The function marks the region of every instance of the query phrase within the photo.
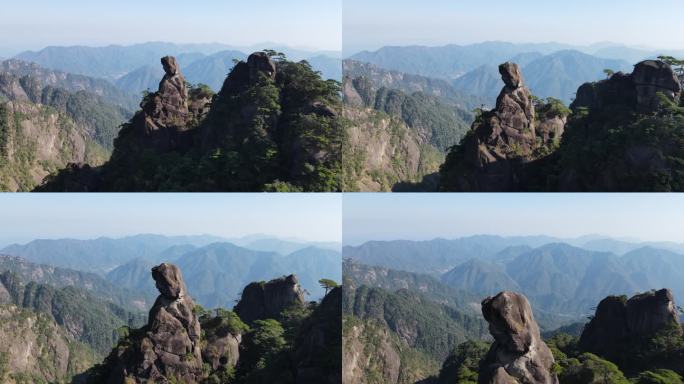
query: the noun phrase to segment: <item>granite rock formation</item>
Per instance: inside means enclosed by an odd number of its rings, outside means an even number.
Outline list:
[[[488,111],[483,111],[480,117],[474,122],[470,132],[461,143],[460,148],[451,152],[446,164],[442,167],[443,183],[447,189],[462,191],[509,191],[518,189],[524,176],[523,168],[529,163],[539,158],[541,149],[555,140],[560,140],[566,122],[565,117],[554,114],[547,114],[537,117],[535,111],[535,102],[528,88],[525,87],[522,75],[517,64],[507,62],[499,66],[499,71],[505,84],[497,98],[495,109]]]
[[[128,380],[136,383],[180,381],[189,384],[201,382],[202,377],[202,357],[200,351],[200,323],[193,312],[194,304],[188,293],[180,271],[175,265],[164,263],[152,269],[152,276],[160,293],[150,312],[147,326],[141,330],[145,333],[129,347],[115,349],[108,358],[113,366],[107,381],[112,384]]]
[[[600,355],[613,354],[624,342],[642,339],[653,335],[658,331],[671,327],[681,335],[682,331],[679,325],[679,318],[672,294],[668,288],[636,295],[628,300],[624,297],[612,296],[607,297],[600,302],[592,319],[585,327],[579,341],[579,345],[581,349]]]
[[[304,293],[295,275],[288,276],[275,279],[268,282],[257,282],[247,285],[244,289],[240,300],[234,308],[235,313],[246,323],[250,324],[257,320],[270,319],[280,319],[280,315],[282,311],[293,306],[303,306],[305,302]]]
[[[522,295],[514,292],[504,291],[493,297],[488,297],[482,303],[482,312],[489,325],[490,332],[495,340],[485,358],[480,364],[479,384],[506,384],[511,383],[534,384],[547,384],[558,383],[557,377],[551,370],[554,363],[553,355],[540,336],[540,330],[533,316],[531,307],[527,299]]]
[[[625,74],[621,72],[616,73],[608,79],[594,83],[585,83],[578,89],[576,100],[570,105],[573,110],[583,107],[592,109],[597,108],[602,108],[608,105],[623,105],[643,113],[653,111],[659,104],[658,93],[662,93],[665,97],[675,102],[679,102],[682,91],[682,86],[676,74],[668,64],[658,60],[646,60],[635,65],[634,70],[631,74]]]
[[[336,287],[327,294],[309,318],[303,323],[295,342],[296,384],[318,383],[325,384],[341,384],[342,374],[342,287]]]
[[[223,322],[221,317],[215,317],[202,323],[202,330],[205,332],[206,338],[201,351],[203,363],[207,364],[215,371],[227,367],[235,367],[238,362],[240,354],[240,346],[242,342],[242,336],[240,333],[234,334]]]

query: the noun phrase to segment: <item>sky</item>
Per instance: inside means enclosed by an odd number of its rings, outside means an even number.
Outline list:
[[[372,50],[387,45],[422,45],[467,44],[485,41],[505,41],[517,43],[555,42],[582,45],[609,41],[628,45],[675,49],[684,49],[684,24],[681,17],[683,11],[681,0],[661,0],[657,2],[638,0],[576,0],[568,1],[548,0],[479,0],[475,1],[461,0],[344,0],[343,11],[343,50],[348,54],[364,49]]]
[[[354,245],[370,240],[392,240],[396,239],[425,240],[436,238],[453,238],[481,234],[508,236],[545,235],[563,238],[574,238],[586,235],[601,235],[621,239],[625,238],[644,241],[670,241],[684,243],[684,194],[676,194],[460,194],[376,194],[345,194],[343,198],[343,243]]]
[[[257,1],[211,0],[178,1],[158,0],[127,0],[105,1],[81,0],[24,0],[3,2],[0,18],[0,55],[14,54],[27,49],[35,50],[51,45],[80,45],[99,46],[113,44],[130,44],[151,41],[165,41],[177,43],[222,43],[239,46],[243,46],[266,42],[273,42],[295,47],[340,51],[341,45],[341,24],[342,0],[261,0]]]
[[[230,238],[254,234],[265,234],[283,238],[294,238],[310,241],[341,241],[341,194],[268,194],[262,193],[232,194],[122,194],[0,194],[0,246],[17,242],[22,243],[39,238],[67,238],[90,239],[102,236],[115,237],[145,233],[168,235],[197,235],[208,234]]]

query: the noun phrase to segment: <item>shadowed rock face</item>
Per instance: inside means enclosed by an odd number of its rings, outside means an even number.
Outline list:
[[[530,305],[526,298],[521,294],[505,291],[493,297],[486,298],[482,303],[482,312],[484,317],[489,323],[490,332],[495,340],[486,357],[480,364],[479,384],[502,384],[506,383],[541,384],[558,383],[558,379],[551,371],[554,360],[553,356],[541,337],[538,325],[534,319]]]
[[[523,165],[535,159],[535,151],[542,145],[563,133],[562,126],[558,128],[558,123],[563,125],[565,121],[543,124],[543,132],[537,137],[537,127],[539,122],[535,120],[535,109],[530,91],[526,88],[518,64],[507,62],[499,66],[499,71],[505,84],[496,101],[495,109],[485,112],[473,125],[471,135],[466,137],[462,144],[464,159],[459,165],[461,175],[454,189],[464,191],[506,191],[515,190],[519,183],[519,171]]]
[[[604,299],[599,303],[594,317],[586,326],[580,338],[579,345],[581,349],[601,355],[614,352],[617,347],[627,341],[648,337],[659,331],[674,325],[673,329],[679,329],[680,335],[679,319],[672,294],[668,288],[657,291],[649,292],[637,295],[628,300],[624,297],[610,296]]]
[[[200,352],[200,323],[192,311],[194,304],[187,292],[180,270],[175,265],[164,263],[152,269],[152,276],[160,293],[150,312],[144,336],[129,349],[115,350],[108,359],[114,363],[113,371],[109,379],[108,383],[120,383],[126,380],[132,380],[137,383],[148,382],[167,382],[172,379],[186,383],[199,383],[202,378],[202,358]]]
[[[234,309],[235,313],[245,322],[250,324],[256,320],[271,319],[279,319],[282,311],[293,306],[303,306],[305,302],[303,292],[298,282],[297,278],[293,275],[272,280],[266,283],[252,283],[246,286],[242,293],[241,298]]]
[[[185,83],[185,79],[181,73],[175,57],[170,56],[166,56],[160,59],[165,72],[165,74],[159,85],[159,89],[149,101],[141,106],[146,116],[145,122],[147,131],[152,131],[160,129],[164,127],[175,127],[179,129],[183,129],[187,122],[188,114],[188,97]]]
[[[295,343],[295,353],[297,378],[295,383],[300,384],[316,383],[327,384],[341,384],[342,378],[342,287],[336,287],[326,295],[309,319],[303,324]]]
[[[635,65],[634,71],[630,74],[625,74],[621,72],[616,73],[609,79],[593,83],[585,83],[578,89],[575,101],[571,105],[572,110],[583,107],[592,109],[599,108],[609,105],[623,105],[641,112],[649,112],[655,109],[659,103],[657,93],[660,92],[672,101],[679,102],[682,92],[681,83],[672,69],[668,64],[658,60],[646,60]]]
[[[276,70],[276,66],[267,54],[263,52],[255,52],[248,57],[247,64],[249,68],[250,79],[253,81],[257,79],[258,73],[262,73],[271,78],[275,78]]]

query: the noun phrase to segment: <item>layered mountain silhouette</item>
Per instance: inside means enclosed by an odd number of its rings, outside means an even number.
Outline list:
[[[0,258],[0,266],[24,276],[32,275],[29,271],[50,271],[41,282],[65,286],[70,281],[82,281],[84,285],[93,286],[97,294],[127,305],[140,302],[149,304],[156,292],[154,285],[148,277],[150,268],[162,262],[173,262],[183,269],[188,288],[193,290],[195,301],[206,307],[230,307],[238,299],[243,287],[250,282],[268,280],[281,275],[295,273],[307,293],[307,299],[317,300],[324,296],[325,290],[318,282],[322,277],[341,281],[341,256],[339,250],[329,249],[333,244],[313,242],[297,242],[265,237],[240,239],[235,239],[242,247],[215,236],[178,236],[138,235],[119,239],[101,238],[90,240],[61,239],[53,240],[36,240],[28,243],[7,246],[1,252],[15,257]],[[260,250],[265,248],[277,249],[282,253]]]
[[[684,261],[682,254],[663,249],[646,246],[620,254],[589,250],[563,243],[549,243],[539,246],[540,239],[527,239],[527,244],[532,244],[533,248],[518,246],[526,242],[525,238],[499,238],[478,237],[453,240],[437,240],[422,242],[401,241],[389,242],[370,242],[357,247],[344,247],[343,256],[355,262],[410,272],[428,272],[456,290],[464,291],[471,295],[492,295],[501,290],[515,290],[524,293],[533,305],[541,313],[564,315],[569,319],[579,319],[592,311],[593,305],[603,297],[613,294],[630,294],[646,291],[656,286],[667,285],[677,296],[684,295],[681,273]],[[372,281],[367,282],[373,286],[389,287]],[[408,263],[417,257],[421,263]],[[431,295],[434,300],[440,300],[439,296]],[[427,287],[424,282],[418,286]]]

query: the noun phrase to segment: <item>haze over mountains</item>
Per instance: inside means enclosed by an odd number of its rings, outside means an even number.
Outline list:
[[[604,69],[630,72],[633,64],[644,59],[655,58],[660,55],[684,56],[684,50],[658,50],[640,49],[612,43],[599,43],[587,46],[580,46],[558,43],[532,43],[526,44],[502,42],[484,42],[470,45],[420,46],[387,46],[374,51],[364,51],[349,55],[350,59],[374,64],[382,68],[450,81],[458,91],[482,97],[487,97],[491,106],[503,83],[496,72],[496,66],[506,61],[515,62],[521,66],[524,77],[533,94],[541,98],[554,97],[569,103],[574,97],[574,93],[582,83],[605,78]]]
[[[125,91],[136,95],[147,89],[155,90],[164,73],[158,64],[159,58],[170,54],[176,57],[187,80],[194,84],[202,83],[210,86],[215,92],[219,90],[227,74],[234,65],[233,60],[245,60],[250,52],[266,49],[272,49],[285,53],[289,59],[296,61],[307,60],[316,69],[322,72],[324,78],[341,79],[339,53],[332,51],[310,51],[269,43],[259,44],[247,47],[239,47],[216,43],[212,44],[177,44],[165,42],[148,42],[129,46],[113,45],[102,47],[71,46],[63,47],[51,46],[38,51],[27,51],[17,54],[14,58],[36,63],[46,68],[59,70],[70,73],[84,75],[106,79]]]
[[[635,243],[615,240],[608,238],[584,238],[565,240],[542,236],[524,237],[475,236],[450,240],[438,239],[427,241],[371,241],[358,246],[344,246],[343,257],[359,263],[402,271],[432,275],[453,288],[483,297],[504,290],[516,290],[525,294],[534,307],[553,314],[581,317],[590,312],[593,305],[603,297],[610,295],[633,294],[666,286],[678,296],[684,296],[684,249],[681,244],[663,243]]]
[[[55,267],[59,270],[83,271],[92,279],[105,280],[118,287],[140,293],[141,299],[153,297],[155,292],[154,284],[147,278],[151,267],[162,262],[173,262],[183,268],[188,286],[192,288],[198,302],[209,308],[232,305],[245,285],[253,281],[268,280],[286,274],[297,273],[303,288],[309,293],[309,299],[314,300],[322,297],[325,291],[318,282],[322,277],[341,281],[340,245],[335,243],[292,241],[261,235],[233,239],[239,246],[223,238],[212,236],[181,236],[137,235],[123,238],[101,238],[90,240],[62,239],[50,240],[35,240],[25,244],[12,244],[0,250],[0,254],[15,256],[31,263]]]

